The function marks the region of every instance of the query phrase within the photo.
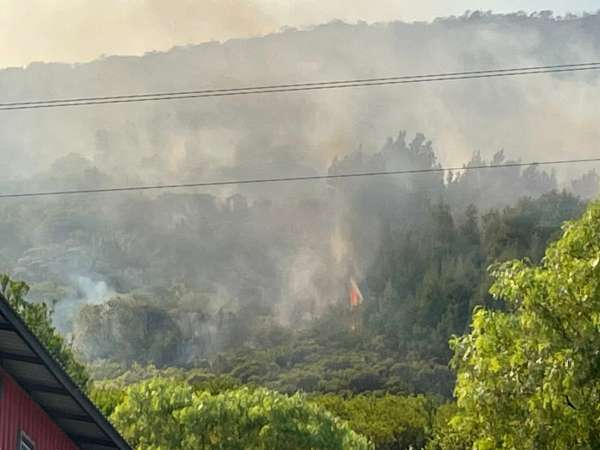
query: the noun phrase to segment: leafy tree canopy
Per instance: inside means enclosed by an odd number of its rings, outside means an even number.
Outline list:
[[[508,311],[476,310],[473,316],[471,334],[453,340],[454,357],[453,363],[457,371],[456,395],[458,411],[438,437],[436,445],[443,449],[600,449],[600,202],[591,204],[580,220],[565,224],[562,238],[549,246],[540,265],[532,265],[526,260],[508,262],[495,266],[492,272],[495,280],[491,290],[494,297],[508,302]]]
[[[110,418],[134,447],[147,450],[209,449],[248,450],[287,449],[360,450],[373,448],[368,440],[351,430],[349,426],[315,404],[310,403],[301,395],[287,396],[261,388],[256,389],[244,388],[229,390],[215,395],[207,391],[195,391],[189,383],[157,377],[128,387],[121,403],[117,405]]]
[[[347,420],[352,429],[369,438],[374,444],[377,450],[397,450],[411,448],[423,448],[428,438],[434,422],[436,408],[440,406],[440,402],[430,397],[420,396],[400,396],[387,394],[380,396],[369,394],[361,394],[353,397],[345,398],[332,393],[316,397],[312,400],[340,418]]]

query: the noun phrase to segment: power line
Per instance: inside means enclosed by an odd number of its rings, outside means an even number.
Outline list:
[[[217,89],[208,89],[192,91],[180,91],[156,93],[150,93],[134,94],[114,96],[86,97],[33,101],[28,101],[5,103],[0,103],[0,107],[72,102],[109,100],[129,98],[157,97],[179,95],[215,93],[257,90],[314,86],[374,82],[381,82],[408,79],[414,79],[436,77],[447,77],[451,76],[485,74],[495,72],[530,71],[537,70],[558,69],[593,66],[600,65],[600,62],[590,62],[586,63],[540,66],[535,66],[505,69],[494,69],[475,71],[442,73],[419,75],[415,75],[347,80],[338,80],[317,82],[286,84],[233,88]]]
[[[132,103],[154,101],[247,95],[305,91],[391,85],[473,79],[569,72],[596,70],[600,69],[600,62],[585,63],[498,69],[474,71],[388,77],[287,84],[280,84],[250,87],[165,92],[159,93],[147,93],[112,96],[85,97],[0,103],[0,111],[96,105],[105,104]]]
[[[254,184],[319,180],[352,178],[376,176],[439,173],[454,171],[466,171],[509,168],[531,166],[562,165],[580,163],[600,162],[600,157],[596,158],[578,159],[532,162],[522,163],[517,162],[513,163],[456,167],[441,167],[435,168],[363,172],[305,176],[232,180],[208,182],[173,184],[119,187],[91,189],[13,193],[0,194],[0,199],[32,197],[44,197],[83,194],[110,193],[118,192],[139,191],[203,187],[210,187],[232,185]]]

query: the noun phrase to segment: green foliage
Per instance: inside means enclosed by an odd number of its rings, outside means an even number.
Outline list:
[[[452,402],[453,403],[446,403],[439,405],[435,412],[428,442],[425,448],[429,450],[439,449],[439,442],[448,436],[448,427],[449,423],[457,413],[458,409],[456,403]]]
[[[51,312],[46,303],[31,303],[24,299],[30,289],[26,283],[11,280],[7,275],[0,275],[0,292],[7,298],[8,302],[55,359],[59,362],[79,387],[86,390],[90,379],[86,367],[78,361],[73,351],[52,325],[51,318]]]
[[[491,304],[486,267],[493,262],[525,257],[538,262],[547,243],[555,237],[562,221],[580,213],[583,203],[571,195],[557,192],[541,193],[556,188],[556,179],[534,167],[523,170],[488,171],[483,178],[475,170],[451,175],[444,181],[441,174],[357,180],[350,186],[332,180],[330,188],[335,194],[268,199],[260,196],[250,201],[237,193],[224,202],[210,194],[168,193],[158,196],[123,196],[101,206],[114,214],[98,214],[98,206],[74,197],[48,203],[9,203],[0,205],[0,229],[4,235],[2,266],[32,282],[30,300],[56,299],[54,322],[62,332],[71,332],[74,348],[92,364],[102,360],[123,372],[137,362],[145,366],[195,368],[285,392],[342,392],[438,393],[450,398],[454,379],[447,366],[451,356],[448,338],[466,332],[474,306]],[[423,169],[438,167],[433,144],[420,134],[409,140],[404,131],[376,152],[352,153],[332,161],[330,173],[392,169],[400,167]],[[358,281],[365,297],[363,307],[351,319],[346,308],[344,285],[351,265],[363,275]],[[62,162],[78,177],[93,165],[73,155]],[[347,248],[347,256],[328,268],[339,256],[329,244],[333,235]],[[302,266],[310,269],[306,279],[294,281]],[[487,165],[476,153],[469,165]],[[326,304],[337,305],[328,317],[323,317]],[[493,157],[496,165],[506,160],[502,151]],[[336,205],[345,204],[334,219],[330,212]],[[113,378],[113,367],[99,377]],[[310,253],[310,263],[297,263]],[[360,323],[355,332],[351,332],[352,321]],[[34,217],[37,224],[34,231],[29,225]],[[524,193],[533,197],[518,201]],[[292,326],[283,328],[281,318]]]
[[[215,394],[204,391],[196,391],[187,383],[161,378],[155,378],[127,387],[124,399],[114,410],[111,419],[133,446],[141,450],[213,449],[242,450],[261,450],[285,448],[292,450],[324,449],[359,450],[373,448],[368,440],[352,431],[348,425],[335,418],[319,406],[309,403],[299,394],[290,397],[260,388],[254,389],[242,388]]]
[[[401,396],[386,394],[381,396],[369,395],[362,395],[346,398],[332,394],[312,398],[314,402],[322,406],[335,415],[347,421],[352,429],[367,437],[374,443],[377,450],[398,450],[412,448],[423,448],[429,436],[436,407],[440,404],[431,398],[420,396]]]
[[[118,404],[122,403],[125,397],[126,387],[153,379],[162,378],[189,384],[196,393],[201,391],[216,394],[241,387],[240,382],[226,375],[215,375],[199,369],[184,369],[172,367],[159,369],[154,366],[143,366],[135,364],[128,369],[110,378],[105,376],[103,380],[93,382],[89,393],[90,397],[107,417],[111,415]]]
[[[405,396],[389,394],[364,394],[346,396],[331,394],[309,396],[307,400],[348,423],[351,429],[368,438],[374,445],[376,450],[391,450],[413,448],[422,448],[429,438],[433,429],[441,428],[438,423],[446,423],[449,415],[454,412],[453,405],[441,404],[439,397]],[[179,371],[137,367],[113,380],[95,383],[90,394],[94,401],[107,416],[112,415],[119,404],[125,401],[127,388],[132,385],[139,386],[141,382],[139,377],[145,376],[145,382],[164,378],[167,374],[176,378],[168,378],[169,382],[186,385],[195,393],[207,393],[212,395],[223,394],[240,389],[240,385],[230,378],[202,373],[196,370]],[[253,391],[258,388],[246,386],[247,391]]]
[[[548,374],[542,367],[553,352],[591,378],[593,371],[580,361],[598,361],[592,349],[568,351],[541,334],[562,326],[552,305],[539,302],[528,312],[547,321],[528,319],[522,296],[552,298],[540,285],[550,268],[534,269],[520,262],[498,267],[493,293],[501,301],[494,301],[488,291],[493,282],[486,270],[490,264],[523,257],[538,264],[548,243],[559,236],[561,222],[579,215],[584,203],[570,194],[551,191],[558,186],[553,176],[533,168],[487,172],[484,178],[473,170],[444,177],[438,174],[354,181],[351,186],[332,180],[330,188],[336,195],[273,202],[258,198],[250,202],[238,193],[224,202],[209,194],[171,193],[155,197],[134,196],[117,199],[109,206],[116,214],[98,214],[98,206],[73,198],[39,207],[36,203],[1,205],[0,226],[6,243],[1,250],[7,269],[34,282],[33,304],[11,300],[55,354],[67,348],[48,324],[50,312],[40,301],[52,298],[63,313],[55,322],[61,331],[72,331],[74,346],[90,361],[95,378],[112,380],[93,385],[92,396],[106,413],[115,416],[131,399],[128,393],[168,377],[164,390],[176,396],[150,405],[149,415],[140,414],[140,426],[148,427],[161,408],[188,411],[201,396],[205,405],[239,390],[240,383],[251,387],[242,397],[255,395],[258,385],[287,395],[297,392],[331,394],[319,398],[382,448],[420,446],[432,432],[447,449],[468,447],[479,438],[478,446],[512,445],[510,435],[520,429],[530,437],[518,436],[518,445],[546,445],[554,435],[542,431],[561,413],[564,426],[580,427],[587,397],[577,389],[580,378],[559,377],[568,409],[564,411],[529,389],[539,384],[552,391],[560,362]],[[371,171],[402,167],[422,169],[439,167],[431,143],[419,134],[410,142],[402,132],[375,154],[353,153],[332,162],[330,173]],[[322,244],[337,234],[357,260],[344,262],[365,276],[359,280],[366,301],[355,315],[348,310],[340,286],[348,274],[327,271],[334,250]],[[458,405],[443,405],[434,416],[427,397],[403,397],[408,394],[436,394],[450,398],[455,378],[447,366],[452,354],[448,338],[468,332],[473,310],[473,334],[453,343],[458,374]],[[311,289],[286,289],[292,261],[308,252],[315,257],[315,274],[300,283]],[[73,274],[89,275],[90,284],[102,283],[120,294],[101,304],[90,304],[88,294]],[[174,419],[180,430],[198,419],[180,411]],[[332,220],[331,211],[340,199],[346,207],[338,220]],[[289,311],[291,328],[280,326],[281,311]],[[63,365],[77,367],[68,351],[61,357]],[[38,223],[34,233],[26,231],[34,214]],[[486,165],[477,153],[468,165]],[[485,441],[493,431],[505,441]],[[500,164],[506,160],[500,151],[491,163]],[[560,280],[564,289],[571,289],[568,278]],[[539,326],[531,343],[528,332]],[[592,312],[572,308],[584,317]],[[185,407],[176,406],[181,393]],[[580,346],[577,335],[566,334]],[[323,304],[335,305],[324,313]]]
[[[485,270],[490,264],[516,258],[529,258],[533,261],[539,261],[547,244],[557,237],[563,222],[578,216],[583,211],[583,205],[578,199],[567,193],[550,192],[535,199],[524,198],[515,205],[501,210],[493,209],[482,215],[471,205],[463,211],[452,210],[448,204],[423,204],[420,208],[414,207],[417,224],[401,227],[391,220],[376,261],[369,272],[366,281],[369,288],[363,319],[369,332],[381,336],[387,349],[395,349],[396,357],[403,360],[423,359],[445,365],[452,355],[447,343],[451,336],[460,335],[467,331],[470,316],[474,307],[481,305],[498,309],[505,306],[500,302],[493,302],[488,292],[491,281]]]
[[[125,399],[125,389],[117,384],[111,383],[93,383],[89,391],[90,398],[94,403],[106,417],[110,417],[113,413],[118,405],[122,403]]]
[[[110,357],[113,361],[134,361],[146,364],[152,363],[163,366],[174,362],[177,357],[177,347],[182,338],[178,328],[165,309],[148,303],[141,299],[129,297],[125,298],[117,297],[104,304],[96,305],[86,305],[82,307],[75,331],[75,336],[78,347],[82,349],[91,360]]]
[[[458,374],[456,392],[458,411],[438,438],[436,446],[443,449],[572,449],[600,449],[600,203],[593,202],[580,220],[565,225],[562,239],[550,245],[541,264],[533,265],[526,261],[511,261],[495,266],[492,272],[495,279],[491,293],[508,304],[508,311],[477,310],[473,316],[471,333],[452,342],[455,353],[453,362]]]
[[[301,391],[312,393],[334,393],[349,395],[370,392],[401,394],[416,393],[431,393],[450,397],[454,381],[452,374],[446,365],[420,358],[403,358],[378,336],[374,336],[365,331],[361,333],[352,332],[346,320],[347,310],[340,308],[332,311],[316,321],[311,329],[296,333],[290,343],[269,348],[243,348],[237,351],[221,354],[213,360],[209,370],[218,374],[228,375],[244,383],[253,383],[286,393]]]

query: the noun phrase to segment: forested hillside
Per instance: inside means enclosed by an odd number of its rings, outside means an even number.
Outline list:
[[[205,193],[171,193],[154,196],[134,194],[116,197],[76,198],[3,203],[0,223],[6,242],[2,249],[4,271],[31,284],[30,299],[52,303],[56,327],[71,336],[76,349],[89,361],[107,360],[124,368],[133,363],[206,368],[248,381],[258,378],[281,390],[380,390],[450,393],[451,382],[445,368],[450,355],[448,337],[465,331],[473,306],[488,304],[486,267],[493,262],[525,257],[538,262],[547,243],[558,234],[562,221],[576,217],[583,209],[582,199],[561,191],[555,177],[532,166],[522,171],[518,168],[490,169],[484,178],[477,170],[448,175],[426,174],[336,182],[316,187],[315,195],[276,201],[237,194],[223,200]],[[374,153],[354,153],[330,163],[329,172],[387,169],[395,167],[434,168],[439,166],[431,143],[420,134],[409,141],[403,132]],[[366,299],[359,312],[350,314],[347,292],[350,276],[357,279]],[[63,163],[104,176],[83,159],[73,157]],[[486,203],[486,193],[495,191],[502,185],[514,187],[501,199]],[[351,387],[353,377],[369,379],[368,385]],[[234,353],[246,356],[255,351],[246,365]],[[495,165],[505,162],[501,152],[492,160]],[[477,154],[467,165],[485,163]]]
[[[598,70],[423,84],[266,95],[62,108],[60,115],[43,108],[10,111],[0,123],[0,194],[117,188],[118,192],[0,198],[0,285],[3,293],[80,385],[138,449],[218,448],[293,449],[477,449],[598,448],[598,274],[598,168],[589,163],[542,165],[533,161],[570,160],[598,156]],[[302,30],[286,29],[266,37],[191,45],[137,57],[110,56],[80,65],[34,63],[27,67],[0,70],[3,101],[246,86],[558,64],[600,60],[600,13],[558,18],[547,12],[503,15],[475,12],[425,23],[331,23]],[[198,188],[197,183],[301,176],[312,180],[234,184]],[[406,171],[402,174],[323,179],[322,175]],[[118,188],[195,183],[196,188],[124,190]]]
[[[599,313],[597,289],[599,204],[593,203],[579,220],[566,224],[560,240],[550,243],[541,262],[536,263],[526,258],[494,264],[490,291],[495,303],[477,307],[472,316],[471,329],[462,336],[450,339],[454,354],[451,367],[458,373],[455,404],[435,395],[417,396],[409,394],[409,389],[401,393],[368,392],[385,373],[380,370],[351,380],[350,391],[336,385],[335,393],[287,396],[259,386],[268,382],[259,376],[245,379],[211,373],[209,368],[183,369],[135,366],[117,378],[94,384],[90,391],[93,398],[136,448],[274,448],[285,442],[288,448],[377,449],[422,448],[456,450],[472,448],[532,449],[543,448],[568,448],[595,449],[598,444],[599,382],[597,362],[599,327]],[[42,340],[63,362],[84,388],[88,388],[85,368],[75,361],[73,353],[51,326],[44,305],[32,304],[23,299],[28,287],[3,277],[1,289]],[[339,315],[326,323],[329,334],[315,326],[312,332],[332,338],[327,345],[336,346],[352,367],[353,350],[368,334],[368,328],[353,329],[350,333],[333,323],[344,324]],[[271,366],[289,367],[288,353],[272,352]],[[306,360],[318,361],[322,348],[304,354]],[[336,369],[326,358],[321,367]],[[258,359],[256,354],[246,355],[250,364]],[[312,390],[297,386],[294,390]],[[369,361],[361,355],[356,360]]]
[[[172,388],[189,394],[189,406],[198,401],[192,391],[224,395],[243,386],[262,387],[285,394],[308,393],[309,399],[294,401],[318,405],[347,421],[381,450],[425,445],[455,409],[450,403],[456,377],[448,366],[451,355],[448,339],[469,331],[470,316],[476,306],[504,310],[507,305],[490,297],[489,265],[518,257],[539,263],[547,245],[559,236],[562,222],[580,216],[586,201],[572,193],[583,185],[592,193],[598,178],[593,171],[567,185],[570,192],[561,189],[554,175],[534,167],[489,169],[487,176],[467,170],[454,174],[427,174],[336,182],[323,186],[312,196],[277,202],[257,196],[248,198],[237,194],[225,199],[203,193],[174,193],[152,196],[97,197],[94,202],[75,198],[1,204],[0,226],[6,239],[2,251],[7,273],[31,283],[31,290],[14,284],[15,299],[26,294],[40,309],[31,320],[49,315],[97,381],[93,394],[109,415],[118,407],[125,389],[142,389],[139,395],[163,395],[162,391],[143,386],[152,380],[177,380]],[[331,162],[330,173],[404,167],[439,168],[433,145],[420,134],[409,140],[402,132],[375,153],[357,152]],[[61,163],[78,167],[69,176],[105,176],[84,159],[72,157]],[[349,308],[348,297],[349,277],[356,277],[365,300],[358,309]],[[250,402],[254,391],[241,392],[229,400],[205,397],[204,402]],[[515,187],[502,198],[485,196],[505,185]],[[476,154],[466,166],[490,164]],[[78,379],[87,384],[87,373],[74,366]],[[507,161],[501,151],[491,163],[499,166]],[[383,409],[390,420],[379,421]],[[142,403],[122,408],[144,408]],[[266,416],[254,425],[272,420]]]

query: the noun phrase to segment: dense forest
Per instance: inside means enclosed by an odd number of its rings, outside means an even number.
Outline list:
[[[26,280],[30,286],[4,280],[4,288],[25,312],[34,307],[32,318],[47,317],[67,340],[56,335],[54,342],[81,384],[88,386],[105,413],[128,429],[126,408],[144,408],[144,394],[175,391],[191,402],[182,411],[198,402],[224,402],[236,411],[238,402],[264,402],[273,395],[306,395],[294,399],[324,427],[331,413],[351,426],[346,431],[335,420],[324,434],[339,433],[339,448],[366,448],[369,444],[351,433],[359,432],[379,449],[423,447],[457,408],[452,402],[457,373],[448,366],[452,356],[451,338],[470,332],[472,311],[493,311],[507,315],[514,307],[491,289],[490,265],[517,259],[539,264],[548,245],[560,236],[562,224],[581,215],[598,179],[593,171],[561,187],[555,176],[534,167],[489,169],[485,177],[467,167],[508,162],[501,151],[489,163],[476,154],[460,173],[415,175],[326,184],[316,197],[281,203],[236,195],[223,199],[206,194],[180,193],[87,201],[76,198],[39,202],[4,204],[0,227],[9,238],[3,248],[4,263],[13,278]],[[357,152],[331,162],[330,173],[404,167],[439,168],[432,144],[419,134],[410,140],[402,133],[372,154]],[[355,276],[365,299],[358,309],[348,306],[349,278]],[[147,420],[131,438],[143,447]],[[99,214],[99,206],[122,212],[117,216]],[[38,217],[37,226],[28,234],[22,224],[31,223]],[[189,443],[203,448],[194,438],[198,433],[192,426]],[[307,258],[284,272],[280,265]],[[85,164],[84,159],[73,157],[64,164]],[[501,197],[492,195],[501,186],[510,186]],[[67,349],[72,348],[86,367],[75,361]],[[42,326],[41,335],[52,335],[50,324]],[[285,425],[272,439],[284,439]],[[175,448],[166,436],[160,445]],[[260,418],[257,423],[273,421],[272,416]],[[96,273],[97,280],[82,274]]]
[[[600,128],[594,126],[600,97],[598,71],[496,78],[417,86],[341,89],[315,93],[123,105],[11,112],[0,123],[0,192],[14,193],[403,170],[422,173],[216,187],[0,199],[0,290],[82,388],[138,450],[217,449],[374,449],[381,450],[600,449],[599,266],[600,206],[593,202],[599,191],[600,178],[592,164],[545,166],[529,162],[597,156]],[[359,78],[492,68],[538,66],[600,59],[600,13],[554,17],[551,12],[505,14],[473,12],[423,23],[330,23],[301,30],[289,29],[263,37],[191,45],[137,57],[109,56],[84,64],[34,63],[27,67],[0,70],[0,87],[6,101],[148,92]],[[359,289],[362,302],[352,308],[348,300],[351,289]]]
[[[315,186],[316,194],[295,199],[285,196],[277,203],[270,197],[247,198],[237,193],[224,199],[204,193],[171,193],[154,196],[133,194],[120,197],[75,198],[3,203],[0,224],[5,242],[2,249],[4,271],[31,284],[30,300],[52,302],[55,326],[71,339],[75,348],[90,362],[102,361],[125,368],[133,363],[202,368],[231,374],[244,381],[260,379],[281,390],[351,390],[347,374],[339,375],[353,367],[372,384],[367,390],[434,392],[449,396],[452,383],[445,368],[450,356],[448,337],[465,331],[473,307],[489,304],[487,268],[493,262],[525,257],[538,262],[548,242],[558,235],[562,222],[579,216],[585,205],[572,188],[598,182],[594,171],[568,185],[571,191],[560,191],[556,177],[531,166],[524,170],[512,167],[450,174],[428,174],[345,181]],[[402,133],[372,154],[357,152],[331,162],[329,173],[395,168],[438,168],[432,144],[419,134],[410,140]],[[366,299],[359,312],[351,313],[347,306],[347,291],[350,277],[357,279]],[[104,176],[81,157],[72,156],[64,165],[74,165],[73,176],[87,177],[89,170]],[[488,163],[477,154],[466,166],[508,163],[501,151]],[[311,354],[332,360],[318,371]],[[236,354],[254,355],[246,365]],[[311,380],[322,370],[331,374],[323,379]],[[372,375],[379,371],[389,374],[382,379]],[[499,186],[509,186],[498,196]]]
[[[368,392],[383,375],[382,371],[353,379],[355,392],[286,395],[260,386],[264,381],[259,378],[243,380],[231,376],[214,374],[204,369],[160,369],[136,365],[113,380],[91,382],[86,367],[77,361],[72,349],[50,323],[52,313],[46,304],[26,302],[27,285],[4,276],[0,281],[2,292],[63,365],[137,448],[168,449],[188,448],[209,449],[278,448],[283,445],[290,448],[381,449],[421,448],[435,449],[501,448],[506,449],[569,448],[594,449],[598,446],[600,390],[598,366],[599,325],[598,284],[600,221],[600,204],[592,203],[578,221],[567,222],[559,239],[549,244],[542,260],[536,263],[526,257],[492,265],[490,294],[497,305],[477,305],[472,315],[471,326],[462,337],[453,337],[450,341],[454,354],[451,367],[458,376],[454,392],[455,402],[435,395],[423,395]],[[367,327],[346,334],[346,342],[354,346],[368,334]],[[270,364],[282,367],[287,364],[280,353]],[[339,327],[331,336],[345,334]],[[322,366],[332,368],[330,360]],[[354,356],[348,353],[346,363]]]

